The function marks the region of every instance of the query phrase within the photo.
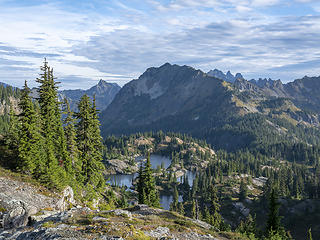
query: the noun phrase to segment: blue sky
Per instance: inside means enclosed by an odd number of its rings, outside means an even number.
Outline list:
[[[65,0],[34,0],[22,1],[0,0],[0,81],[21,87],[25,79],[29,80],[30,85],[34,87],[34,79],[38,76],[43,57],[47,58],[60,82],[63,89],[88,88],[102,79],[122,85],[143,73],[148,67],[161,65],[167,62],[183,65],[189,65],[206,72],[212,69],[217,68],[223,71],[241,72],[247,79],[263,77],[269,77],[287,82],[305,76],[320,76],[320,1],[308,0],[149,0],[129,0],[125,1],[107,0]]]

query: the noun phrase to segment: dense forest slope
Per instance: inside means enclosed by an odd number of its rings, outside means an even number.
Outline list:
[[[14,112],[17,113],[19,112],[18,108],[18,104],[20,95],[20,90],[17,88],[11,87],[10,85],[4,84],[0,82],[0,134],[2,134],[6,131],[8,130],[9,122],[9,115],[11,107]]]
[[[319,95],[319,78],[304,78],[285,85],[278,81],[271,80],[264,83],[244,80],[241,75],[232,83],[210,76],[199,70],[186,66],[172,65],[167,63],[158,68],[150,68],[137,79],[130,82],[121,89],[107,109],[101,113],[102,131],[103,135],[114,134],[126,134],[138,132],[163,130],[190,134],[201,139],[205,139],[215,147],[231,150],[242,148],[252,148],[272,142],[274,144],[285,141],[291,143],[303,142],[310,144],[319,144],[320,140],[318,103],[317,99]]]

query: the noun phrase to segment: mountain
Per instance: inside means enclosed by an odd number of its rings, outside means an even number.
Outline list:
[[[235,79],[234,83],[230,83],[188,66],[180,66],[167,63],[160,67],[148,69],[137,79],[131,81],[122,88],[108,107],[101,115],[102,133],[105,136],[109,134],[125,134],[139,132],[160,130],[186,133],[198,138],[205,139],[216,148],[235,149],[262,146],[284,142],[304,142],[310,144],[320,144],[320,132],[319,128],[320,112],[318,112],[320,91],[318,78],[305,78],[285,85],[279,80],[259,86],[255,83],[241,78]],[[219,75],[218,70],[214,71]]]
[[[167,63],[158,68],[150,68],[137,79],[132,81],[124,86],[116,96],[114,100],[105,111],[101,113],[102,130],[104,134],[113,133],[119,134],[149,129],[182,132],[184,132],[186,128],[190,131],[196,130],[199,124],[206,123],[212,121],[221,114],[229,112],[225,108],[230,108],[236,111],[235,107],[229,104],[232,98],[232,94],[228,87],[222,80],[211,77],[199,70],[186,66],[172,65]]]
[[[119,85],[115,83],[109,83],[103,80],[100,80],[98,84],[94,86],[87,90],[83,90],[79,89],[75,90],[66,90],[60,91],[58,95],[60,100],[67,98],[73,111],[77,111],[77,104],[82,96],[85,94],[92,98],[94,97],[95,95],[96,99],[97,108],[101,111],[105,109],[111,103],[115,96],[119,91],[121,89]]]
[[[217,69],[213,69],[215,70],[211,70],[206,74],[208,75],[216,78],[221,79],[228,82],[233,83],[238,79],[243,79],[243,77],[241,73],[237,73],[235,76],[229,71],[225,74],[221,71]]]

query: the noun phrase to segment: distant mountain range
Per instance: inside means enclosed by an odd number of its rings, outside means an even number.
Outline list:
[[[114,134],[125,134],[137,132],[162,130],[187,133],[199,138],[203,138],[218,148],[234,149],[267,144],[271,139],[275,143],[284,141],[314,143],[320,143],[319,123],[320,119],[320,77],[306,77],[284,85],[280,80],[263,79],[246,81],[239,72],[234,76],[229,72],[225,74],[216,69],[206,73],[188,66],[180,66],[167,63],[160,67],[147,69],[139,78],[128,83],[121,89],[112,102],[101,115],[102,129],[103,135]],[[312,135],[304,136],[307,131],[314,131]]]
[[[118,84],[114,83],[109,83],[103,80],[100,80],[98,84],[94,86],[87,90],[83,90],[79,89],[75,90],[66,90],[60,91],[58,95],[60,100],[67,98],[70,104],[70,106],[73,111],[77,111],[77,105],[79,101],[84,94],[87,94],[92,99],[94,95],[96,99],[97,108],[101,111],[103,111],[112,101],[121,88]]]
[[[213,69],[215,70],[211,70],[206,74],[208,75],[216,78],[221,79],[228,82],[233,83],[238,79],[243,79],[243,77],[241,73],[236,73],[235,77],[230,71],[229,71],[225,74],[221,71],[217,69]]]

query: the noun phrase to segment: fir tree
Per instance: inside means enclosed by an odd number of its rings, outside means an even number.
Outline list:
[[[69,103],[67,99],[65,97],[64,103],[65,109],[64,114],[66,115],[63,124],[64,122],[64,129],[66,140],[67,151],[68,151],[70,161],[68,161],[66,165],[65,163],[65,168],[68,173],[74,172],[78,175],[81,174],[81,167],[79,161],[79,151],[77,146],[76,137],[75,124],[75,120],[73,117],[74,113],[71,111]]]
[[[144,186],[143,169],[142,161],[141,161],[139,170],[138,181],[137,188],[138,196],[138,200],[139,204],[143,204],[144,202],[145,197]]]
[[[266,227],[268,237],[272,238],[274,236],[280,236],[282,240],[283,239],[291,239],[290,233],[286,233],[284,228],[281,224],[281,217],[279,216],[279,212],[280,204],[278,201],[278,196],[275,189],[273,187],[270,194],[269,207],[269,211],[267,223],[267,229]]]
[[[40,111],[42,123],[42,131],[45,142],[44,146],[45,148],[45,165],[43,169],[43,173],[41,175],[41,181],[45,183],[50,187],[62,188],[66,183],[66,173],[63,166],[68,166],[70,160],[68,156],[65,138],[61,118],[60,102],[58,102],[57,87],[58,82],[55,82],[55,79],[53,75],[53,70],[48,65],[48,64],[45,58],[44,64],[41,68],[42,72],[36,81],[40,84],[38,91],[39,93],[39,97]]]
[[[147,160],[145,164],[143,171],[141,166],[140,169],[138,179],[139,177],[138,187],[138,193],[139,203],[144,204],[146,204],[153,207],[160,207],[160,203],[158,193],[156,189],[155,179],[154,179],[150,161],[150,154],[148,154]]]
[[[272,189],[270,194],[269,205],[269,213],[267,223],[267,231],[269,232],[273,231],[277,232],[280,230],[281,224],[280,225],[281,218],[279,215],[279,209],[280,205],[278,201],[278,197],[276,191],[273,189]]]
[[[242,201],[246,199],[248,194],[248,188],[246,184],[242,178],[240,185],[240,187],[239,200]]]
[[[85,185],[89,185],[93,188],[98,192],[102,192],[104,188],[104,179],[102,175],[102,171],[104,170],[104,166],[102,162],[102,139],[100,135],[99,122],[96,108],[95,103],[92,104],[89,97],[85,94],[81,99],[78,105],[79,112],[76,115],[78,122],[76,126],[77,134],[78,148],[80,152],[81,170],[83,178],[83,182]]]
[[[30,94],[30,90],[27,85],[26,80],[24,87],[22,91],[22,95],[21,100],[19,105],[22,112],[19,119],[20,127],[20,132],[18,149],[19,155],[19,162],[18,167],[20,171],[30,174],[37,174],[41,168],[42,160],[42,138],[37,124],[38,118],[31,99],[29,95]]]
[[[210,208],[211,215],[210,224],[215,227],[215,228],[220,229],[221,223],[222,223],[222,219],[220,213],[219,214],[220,209],[219,198],[218,200],[217,193],[217,188],[212,185],[210,186],[211,198],[211,210]]]
[[[176,184],[174,186],[173,198],[173,202],[171,203],[170,210],[173,211],[177,211],[178,209],[179,200],[179,196]]]

